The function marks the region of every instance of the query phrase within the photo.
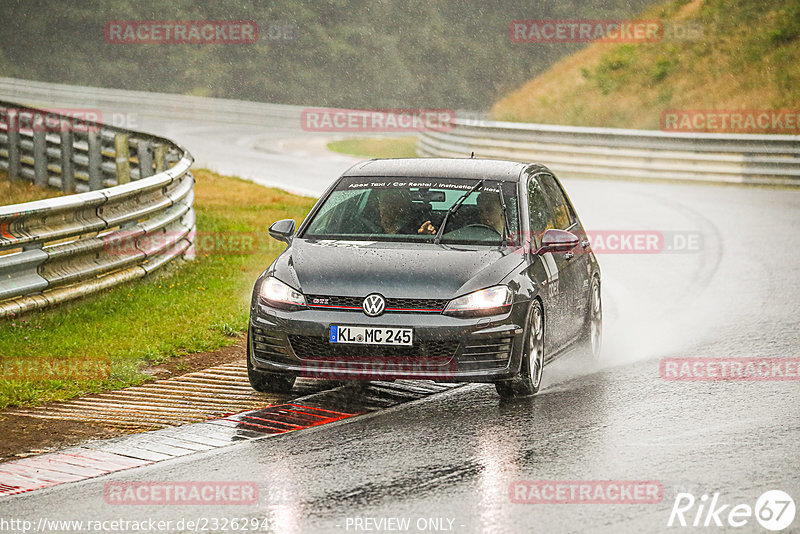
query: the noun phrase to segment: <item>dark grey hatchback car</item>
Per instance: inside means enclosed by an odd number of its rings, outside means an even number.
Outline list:
[[[256,282],[251,303],[247,363],[251,387],[264,392],[288,391],[298,376],[342,380],[388,380],[406,378],[446,381],[493,382],[502,397],[532,395],[540,389],[544,365],[576,348],[596,358],[600,350],[602,318],[600,269],[578,216],[555,175],[543,165],[496,160],[423,158],[375,160],[355,164],[329,187],[296,231],[293,219],[275,222],[269,234],[289,245]]]

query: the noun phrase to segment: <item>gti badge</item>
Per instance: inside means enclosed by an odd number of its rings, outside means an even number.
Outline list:
[[[375,293],[366,297],[363,302],[362,306],[365,314],[372,317],[381,315],[385,309],[385,300],[380,294]]]

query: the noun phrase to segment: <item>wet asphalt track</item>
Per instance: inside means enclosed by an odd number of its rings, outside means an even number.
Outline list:
[[[590,180],[564,180],[586,228],[597,230],[652,230],[700,233],[703,247],[692,253],[598,254],[603,272],[605,320],[603,364],[595,370],[574,359],[563,359],[545,369],[544,388],[535,398],[503,403],[490,385],[471,385],[370,416],[169,461],[152,466],[0,500],[0,518],[122,519],[262,518],[274,532],[368,532],[355,528],[353,518],[410,518],[410,532],[417,532],[418,521],[439,518],[454,532],[679,532],[693,529],[666,527],[676,492],[719,493],[722,504],[754,504],[763,491],[782,488],[800,504],[800,477],[797,472],[800,442],[800,382],[673,382],[659,378],[659,360],[664,357],[800,357],[800,190]],[[303,142],[279,143],[299,133],[216,126],[204,129],[188,124],[158,129],[149,124],[141,127],[181,140],[203,164],[270,184],[283,183],[295,190],[320,192],[351,160],[310,150],[303,155]],[[104,503],[103,488],[108,481],[163,481],[168,480],[233,480],[258,482],[260,504],[248,506],[117,506]],[[663,484],[665,498],[658,504],[513,504],[509,498],[509,484],[517,480],[655,480]],[[752,517],[746,526],[728,532],[764,532]],[[231,148],[217,149],[212,141],[227,143]],[[800,518],[787,531],[800,531]]]

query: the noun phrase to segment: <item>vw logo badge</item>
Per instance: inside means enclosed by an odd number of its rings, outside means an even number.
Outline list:
[[[385,309],[385,299],[379,294],[375,293],[368,296],[364,299],[362,306],[365,314],[372,317],[381,315]]]

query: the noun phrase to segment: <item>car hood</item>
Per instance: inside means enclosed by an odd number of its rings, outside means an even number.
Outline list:
[[[305,240],[295,238],[288,249],[276,260],[271,271],[277,277],[310,295],[363,296],[376,292],[390,298],[448,299],[472,291],[500,283],[504,277],[523,261],[523,256],[516,251],[495,248],[440,245],[424,243],[364,242],[329,240]]]

